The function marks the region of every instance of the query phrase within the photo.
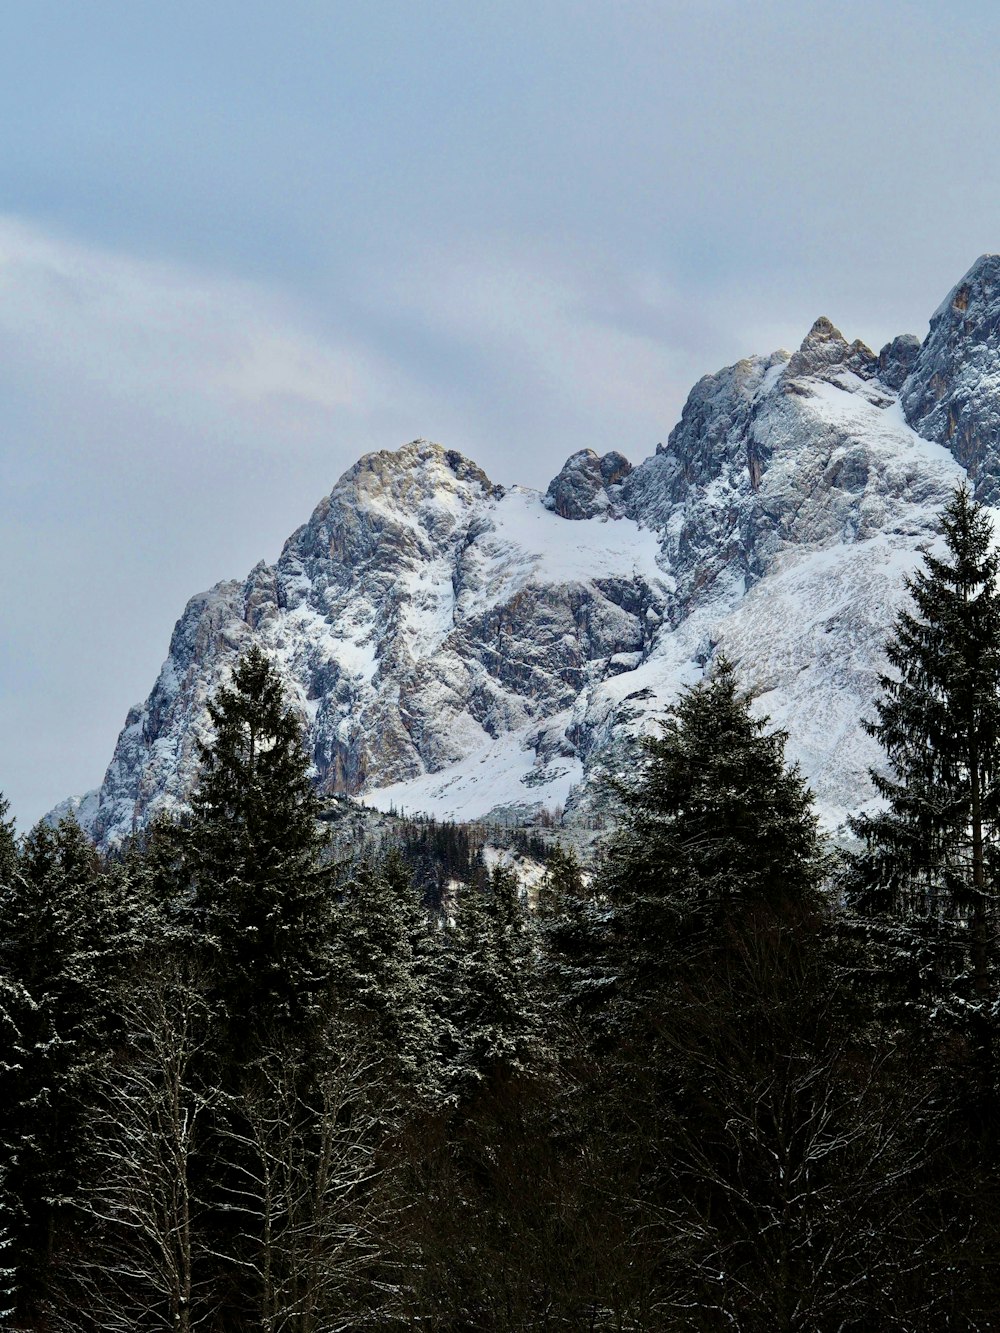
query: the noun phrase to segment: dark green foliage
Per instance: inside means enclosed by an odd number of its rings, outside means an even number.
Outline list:
[[[18,869],[0,895],[0,965],[6,986],[5,1027],[17,1034],[13,1057],[0,1069],[0,1130],[7,1155],[6,1184],[18,1207],[15,1253],[22,1303],[30,1305],[40,1294],[58,1256],[56,1242],[60,1229],[69,1224],[88,1170],[85,1141],[91,1083],[112,1049],[118,1032],[115,991],[133,953],[134,938],[120,883],[104,873],[92,846],[72,819],[65,819],[54,830],[41,824],[26,838]]]
[[[898,617],[886,652],[893,671],[882,676],[876,719],[867,728],[885,749],[891,772],[871,774],[886,808],[851,822],[864,847],[850,859],[844,886],[860,956],[854,983],[866,995],[908,1067],[928,1071],[933,1107],[949,1146],[923,1173],[927,1199],[924,1216],[937,1218],[938,1234],[925,1259],[923,1280],[961,1270],[965,1276],[961,1298],[951,1291],[941,1307],[962,1327],[960,1311],[992,1310],[997,1298],[994,1260],[1000,1216],[995,1182],[999,1159],[996,1132],[1000,1109],[997,1073],[998,1027],[997,891],[1000,863],[1000,561],[989,516],[962,487],[942,515],[945,556],[926,555],[924,565],[907,583],[912,605]],[[989,1327],[972,1313],[970,1327]]]
[[[459,1093],[466,1093],[493,1077],[532,1070],[541,1058],[542,1033],[534,920],[520,894],[516,878],[500,864],[478,885],[469,885],[458,897],[454,925],[446,934],[445,991],[440,1000],[457,1042],[451,1054],[450,1077]]]
[[[602,1018],[614,992],[615,973],[610,948],[612,914],[606,901],[596,896],[585,881],[583,870],[575,856],[558,845],[551,850],[538,893],[537,918],[541,949],[540,965],[542,990],[552,1034],[578,1052],[583,1036]]]
[[[402,821],[399,852],[429,907],[440,910],[450,884],[455,881],[467,882],[471,875],[475,855],[481,846],[482,835],[471,826],[432,820]]]
[[[444,1028],[437,1001],[442,981],[442,948],[440,924],[430,917],[404,861],[398,853],[390,853],[376,862],[363,864],[343,889],[343,903],[338,916],[334,961],[333,984],[340,1005],[367,1036],[371,1044],[411,1088],[433,1098],[440,1084]]]
[[[849,897],[863,919],[894,928],[893,966],[910,998],[952,991],[968,1000],[986,1000],[994,991],[997,875],[1000,870],[1000,593],[996,587],[1000,562],[989,518],[962,487],[948,506],[941,521],[948,553],[943,560],[927,554],[924,567],[907,583],[913,606],[899,615],[886,651],[894,673],[879,677],[883,696],[876,704],[878,719],[867,728],[885,749],[892,774],[872,773],[874,784],[888,805],[884,811],[852,821],[854,830],[866,846],[855,862]]]
[[[229,1019],[229,1034],[242,1051],[255,1032],[282,1021],[294,1026],[317,1016],[328,981],[332,909],[331,873],[324,861],[325,836],[318,821],[319,803],[309,778],[299,722],[286,704],[279,676],[257,647],[252,647],[234,670],[232,685],[222,687],[208,706],[215,734],[200,746],[202,770],[185,836],[185,858],[191,885],[188,917],[199,947],[209,949],[220,996]]]
[[[711,679],[682,697],[647,750],[647,762],[636,783],[623,789],[624,826],[611,851],[604,888],[611,902],[610,954],[617,980],[607,1025],[601,1030],[593,1115],[622,1187],[622,1219],[647,1280],[634,1309],[643,1326],[803,1330],[860,1326],[858,1318],[893,1320],[896,1307],[889,1275],[900,1272],[901,1251],[890,1241],[905,1209],[903,1185],[910,1163],[897,1126],[882,1116],[882,1095],[869,1052],[846,1035],[822,884],[828,865],[805,783],[783,763],[784,736],[753,716],[730,663],[721,661]],[[859,1231],[860,1217],[881,1236],[876,1256]]]
[[[0,791],[0,888],[10,885],[13,881],[18,870],[18,855],[14,821],[7,818],[9,811],[9,802]]]
[[[733,916],[766,905],[779,910],[784,904],[814,905],[825,865],[808,788],[797,771],[783,766],[785,733],[768,731],[766,720],[752,717],[748,698],[740,692],[733,667],[721,658],[710,681],[684,694],[668,715],[661,735],[647,741],[645,766],[637,783],[619,786],[626,818],[610,854],[605,889],[614,906],[622,983],[633,1000],[674,980],[674,948],[718,933]]]
[[[104,866],[73,824],[35,831],[19,849],[0,797],[0,1307],[31,1333],[123,1333],[143,1329],[324,1333],[416,1327],[454,1333],[573,1329],[641,1333],[866,1333],[870,1330],[988,1329],[996,1322],[1000,1204],[993,1038],[998,667],[997,565],[982,512],[959,494],[944,519],[949,555],[913,579],[914,610],[899,620],[873,734],[885,744],[894,774],[878,780],[887,810],[857,824],[867,843],[848,876],[851,913],[827,887],[832,868],[801,776],[784,765],[784,736],[755,716],[727,661],[674,705],[638,772],[620,783],[620,832],[586,865],[530,833],[364,815],[348,800],[326,803],[329,843],[292,712],[273,666],[251,649],[209,707],[213,726],[191,815],[155,826]],[[546,867],[518,883],[519,855]]]

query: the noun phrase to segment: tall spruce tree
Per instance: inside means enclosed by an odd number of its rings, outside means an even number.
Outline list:
[[[637,1327],[844,1328],[886,1275],[880,1258],[877,1281],[868,1244],[858,1244],[858,1211],[866,1208],[876,1226],[875,1197],[887,1188],[877,1156],[890,1157],[850,1081],[866,1062],[844,1037],[844,1009],[828,944],[829,907],[822,889],[829,867],[806,783],[784,760],[785,735],[755,715],[730,663],[721,659],[709,679],[682,695],[647,748],[647,762],[623,792],[623,822],[601,885],[611,905],[609,959],[615,983],[606,1025],[596,1033],[599,1060],[594,1084],[586,1092],[616,1192],[617,1223],[629,1236],[630,1318]],[[870,1158],[877,1173],[860,1175]]]
[[[899,956],[909,958],[917,990],[967,990],[966,998],[981,1004],[993,994],[996,964],[996,900],[1000,870],[1000,592],[996,586],[1000,563],[989,518],[963,485],[941,516],[946,556],[925,555],[925,567],[907,581],[913,607],[900,613],[886,651],[893,673],[880,676],[882,695],[876,704],[877,719],[866,727],[884,748],[892,770],[889,775],[872,770],[872,779],[886,809],[851,821],[866,850],[855,860],[851,897],[863,916],[899,927]]]
[[[117,1034],[116,990],[133,948],[129,913],[120,882],[105,874],[91,843],[72,819],[65,819],[54,829],[39,824],[26,838],[17,872],[0,894],[0,971],[5,979],[4,1026],[17,1039],[11,1056],[0,1065],[0,1137],[7,1155],[6,1186],[16,1206],[12,1236],[21,1317],[27,1317],[42,1299],[71,1228],[87,1173],[86,1128],[93,1079],[107,1057]]]
[[[612,847],[605,889],[615,908],[623,981],[633,997],[672,975],[671,949],[684,938],[718,931],[729,918],[757,905],[812,904],[826,867],[808,787],[796,769],[784,767],[785,732],[768,730],[768,720],[752,716],[749,697],[740,689],[733,664],[720,656],[710,680],[684,694],[668,713],[661,734],[646,741],[646,762],[636,782],[618,786],[624,805],[623,827]]]
[[[17,1300],[17,1278],[16,1253],[13,1248],[19,1213],[17,1201],[8,1187],[8,1179],[17,1149],[17,1127],[12,1126],[9,1113],[0,1119],[0,1320],[9,1320],[14,1316]],[[0,970],[0,1086],[15,1087],[22,1075],[23,1043],[20,1021],[31,1003],[22,987],[6,975],[6,967]],[[13,892],[18,872],[18,854],[14,821],[8,818],[9,802],[0,792],[0,902]]]
[[[393,852],[360,865],[344,889],[334,957],[334,983],[340,1003],[365,1035],[369,1045],[404,1082],[429,1097],[439,1091],[441,1054],[444,1041],[444,1023],[435,1010],[442,969],[440,931],[433,923],[408,868],[398,852]]]
[[[0,887],[12,882],[18,868],[18,854],[14,820],[9,818],[9,802],[0,791]]]
[[[281,1023],[301,1031],[316,1012],[327,981],[333,905],[329,869],[324,856],[326,836],[318,820],[320,804],[311,783],[298,718],[285,702],[281,679],[261,650],[253,645],[234,670],[232,684],[221,688],[208,706],[215,734],[199,746],[202,766],[187,836],[187,858],[192,885],[191,910],[196,937],[207,947],[231,1033],[241,1047],[257,1033]]]
[[[445,1026],[457,1037],[458,1048],[451,1053],[451,1076],[460,1095],[491,1081],[527,1074],[541,1063],[543,1049],[538,970],[536,922],[520,895],[517,879],[509,869],[498,864],[477,883],[468,885],[459,895],[455,926],[446,933],[444,966],[447,990],[443,1000]]]
[[[231,684],[222,687],[207,706],[215,733],[200,746],[201,771],[184,834],[181,865],[187,881],[183,912],[207,987],[208,1009],[212,1016],[207,1046],[195,1062],[195,1082],[213,1099],[204,1134],[205,1155],[192,1186],[203,1201],[207,1247],[220,1258],[212,1299],[228,1313],[219,1328],[279,1327],[263,1320],[268,1285],[258,1268],[259,1255],[268,1251],[269,1211],[250,1209],[256,1222],[236,1205],[257,1167],[252,1141],[250,1107],[268,1103],[268,1054],[277,1050],[295,1071],[299,1094],[308,1099],[323,1068],[329,1012],[334,896],[318,799],[312,786],[298,718],[286,702],[278,671],[255,645],[235,666]],[[170,878],[172,859],[169,842],[160,869]]]

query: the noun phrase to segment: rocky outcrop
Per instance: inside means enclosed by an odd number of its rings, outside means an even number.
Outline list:
[[[912,371],[919,355],[921,345],[920,340],[913,335],[905,334],[896,337],[881,349],[878,359],[878,377],[885,386],[894,391],[900,390],[905,381]]]
[[[612,451],[600,457],[591,449],[584,449],[572,455],[549,485],[543,503],[562,518],[579,520],[588,519],[607,512],[617,496],[619,484],[632,470],[632,465],[622,454]]]
[[[1000,260],[982,259],[934,316],[927,341],[898,337],[876,355],[820,318],[795,353],[748,358],[698,381],[665,445],[634,469],[620,453],[575,452],[543,495],[517,486],[505,491],[462,455],[425,441],[366,456],[344,475],[271,564],[192,599],[175,629],[167,660],[147,701],[130,711],[100,792],[79,806],[79,816],[106,845],[126,836],[159,809],[183,806],[197,773],[197,742],[208,726],[205,702],[252,640],[275,658],[299,711],[320,790],[358,794],[371,803],[462,818],[566,806],[571,820],[603,814],[602,774],[623,769],[676,690],[698,679],[721,647],[737,661],[762,710],[789,731],[789,750],[814,786],[824,820],[833,826],[871,797],[867,768],[881,757],[859,720],[871,715],[887,628],[905,595],[904,580],[936,537],[939,511],[968,467],[986,499],[1000,482],[1000,375],[997,363]]]
[[[1000,260],[1000,253],[983,255],[945,299],[930,320],[930,330],[901,389],[900,398],[906,419],[922,436],[945,445],[968,472],[980,500],[995,505],[1000,503]]]
[[[582,767],[577,744],[538,725],[571,708],[585,686],[620,668],[610,659],[624,651],[641,655],[648,647],[666,597],[655,540],[630,521],[587,526],[574,550],[561,549],[562,535],[573,526],[545,508],[537,494],[518,487],[507,493],[460,453],[418,440],[397,451],[369,455],[351,469],[287,543],[274,567],[260,563],[243,583],[230,582],[191,600],[175,630],[167,661],[147,702],[130,713],[108,770],[91,827],[100,841],[118,841],[160,809],[181,807],[197,773],[197,740],[206,727],[205,702],[252,639],[278,662],[301,713],[319,788],[329,793],[384,789],[433,775],[506,737],[519,736],[514,794],[532,806],[563,801]],[[597,464],[603,485],[614,485],[627,461],[611,454]]]
[[[847,370],[864,379],[873,379],[877,373],[878,361],[873,352],[859,339],[850,344],[827,317],[820,317],[815,322],[796,353],[790,358],[787,375],[792,378],[807,376],[826,378],[829,372]]]

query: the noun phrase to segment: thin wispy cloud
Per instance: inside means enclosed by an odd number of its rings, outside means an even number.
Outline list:
[[[156,263],[81,244],[10,218],[0,218],[0,334],[7,363],[54,385],[60,382],[133,409],[140,403],[163,418],[187,420],[193,398],[205,414],[251,428],[251,438],[266,444],[265,427],[289,427],[293,440],[301,408],[316,413],[370,413],[396,383],[394,373],[365,348],[345,345],[308,329],[305,314],[274,290],[175,265]]]

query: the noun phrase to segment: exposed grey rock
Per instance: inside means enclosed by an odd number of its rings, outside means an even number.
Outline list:
[[[885,386],[894,391],[898,391],[914,367],[920,351],[920,340],[913,335],[905,334],[898,336],[882,348],[878,357],[878,377]]]
[[[612,451],[600,458],[593,450],[585,449],[572,455],[549,485],[543,503],[561,517],[574,520],[587,519],[606,512],[611,504],[618,485],[632,470],[632,465],[622,454]]]
[[[977,498],[995,505],[1000,501],[1000,254],[982,255],[931,317],[929,334],[899,395],[907,421],[926,438],[946,445],[968,472],[975,485]]]
[[[697,382],[684,407],[681,420],[654,456],[638,466],[622,485],[623,512],[661,533],[664,552],[675,579],[676,598],[669,611],[674,624],[693,598],[703,594],[724,569],[738,570],[741,577],[751,578],[749,559],[754,544],[743,529],[749,509],[740,502],[758,488],[770,455],[770,444],[755,433],[752,426],[761,402],[777,384],[788,356],[780,352],[769,358],[751,357]]]
[[[828,318],[820,317],[815,322],[797,352],[791,357],[788,367],[789,379],[804,376],[825,377],[828,372],[836,370],[849,370],[863,379],[872,379],[876,376],[878,362],[873,352],[859,339],[850,344]]]
[[[355,465],[286,544],[275,566],[259,563],[243,583],[229,582],[191,600],[174,632],[168,659],[146,704],[130,713],[101,790],[100,806],[90,825],[100,841],[117,841],[159,810],[181,807],[197,774],[196,738],[207,729],[205,702],[252,639],[278,660],[303,717],[320,791],[357,793],[431,775],[487,744],[571,708],[583,687],[615,672],[614,653],[647,651],[666,599],[655,564],[656,542],[647,540],[645,566],[639,569],[628,540],[587,536],[596,560],[584,556],[558,580],[535,575],[565,524],[543,508],[536,493],[517,489],[508,494],[461,454],[419,440],[397,451],[372,454]],[[524,796],[537,805],[564,776],[550,762],[561,747],[575,777],[581,768],[577,747],[563,736],[556,743],[538,734],[535,753],[523,762]],[[627,462],[618,454],[597,461],[602,484],[615,485]]]
[[[207,730],[205,703],[252,640],[276,659],[301,714],[319,788],[405,809],[464,817],[565,806],[571,820],[599,822],[606,812],[601,777],[634,765],[638,744],[679,688],[698,680],[720,648],[737,659],[762,708],[790,732],[790,755],[799,761],[831,826],[871,797],[867,768],[881,757],[859,720],[871,715],[887,628],[905,595],[903,579],[936,537],[939,511],[961,476],[963,423],[998,420],[1000,379],[996,374],[997,262],[984,259],[935,316],[927,343],[898,337],[876,358],[861,342],[848,343],[828,320],[817,321],[796,353],[747,358],[697,382],[667,443],[633,470],[621,454],[580,451],[569,459],[544,496],[517,486],[506,492],[460,454],[423,441],[360,459],[287,543],[278,561],[192,599],[175,629],[167,661],[146,703],[129,713],[98,798],[81,808],[88,825],[105,844],[121,839],[158,809],[183,806],[196,775],[196,738]],[[982,485],[998,475],[995,433],[967,456]],[[909,367],[899,399],[893,387]]]

